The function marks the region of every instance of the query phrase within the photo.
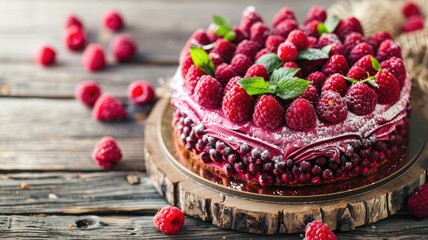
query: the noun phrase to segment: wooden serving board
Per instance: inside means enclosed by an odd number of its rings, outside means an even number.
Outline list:
[[[187,169],[178,163],[177,158],[182,157],[174,147],[172,138],[173,134],[171,125],[172,117],[172,109],[169,99],[161,99],[156,105],[146,123],[144,148],[147,172],[157,190],[169,203],[182,209],[187,215],[211,222],[219,227],[247,232],[262,234],[290,233],[303,232],[306,224],[315,219],[321,219],[333,230],[348,231],[360,226],[373,223],[392,215],[405,206],[407,198],[412,191],[426,181],[426,168],[427,161],[421,155],[426,139],[426,132],[419,129],[423,124],[420,114],[413,112],[410,133],[410,144],[408,157],[411,158],[411,163],[386,181],[382,181],[355,189],[351,189],[337,194],[327,194],[323,196],[275,197],[252,193],[240,192],[215,183],[203,178]]]

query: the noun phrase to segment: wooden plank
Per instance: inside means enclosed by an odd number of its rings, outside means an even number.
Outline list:
[[[3,214],[24,214],[47,213],[76,214],[101,213],[133,212],[138,213],[153,213],[168,203],[158,194],[145,174],[133,172],[110,172],[88,173],[74,173],[54,172],[52,173],[27,173],[5,174],[0,177],[0,212]],[[127,182],[127,176],[132,174],[140,176],[140,184],[132,185]],[[29,189],[20,188],[23,183],[27,184]]]
[[[66,63],[46,69],[37,66],[31,63],[15,64],[17,63],[4,63],[0,64],[0,96],[38,97],[63,98],[73,98],[75,86],[82,81],[90,79],[97,81],[100,85],[104,92],[112,94],[119,97],[127,97],[127,87],[132,81],[144,79],[150,81],[153,85],[158,87],[160,82],[172,76],[177,69],[177,65],[168,66],[132,64],[111,66],[104,71],[97,73],[87,73],[80,64],[70,64]]]
[[[22,238],[31,239],[61,238],[96,239],[123,239],[133,237],[140,239],[163,239],[167,237],[154,227],[152,220],[153,215],[136,216],[124,215],[126,216],[114,215],[99,216],[91,215],[76,216],[58,215],[40,215],[28,216],[16,215],[6,216],[0,216],[0,237],[12,239]],[[408,216],[394,216],[389,219],[369,226],[358,228],[356,230],[347,232],[336,232],[337,238],[342,240],[353,239],[372,239],[376,240],[391,239],[425,239],[428,228],[428,218],[418,222],[415,218]],[[230,230],[220,229],[208,223],[188,217],[186,217],[185,224],[181,231],[175,237],[179,239],[272,239],[303,239],[301,234],[285,234],[273,236],[248,234]]]
[[[211,22],[211,16],[215,14],[224,16],[230,19],[234,25],[239,25],[242,11],[249,5],[254,5],[265,18],[266,22],[270,24],[272,17],[282,6],[287,6],[293,9],[301,21],[313,4],[329,7],[335,0],[325,0],[321,2],[314,0],[292,1],[294,0],[273,1],[267,4],[262,0],[255,0],[247,1],[241,0],[232,2],[225,0],[213,2],[190,0],[183,1],[165,0],[160,1],[152,0],[144,1],[126,0],[118,2],[114,1],[105,1],[101,4],[96,0],[60,1],[40,0],[36,1],[26,0],[17,0],[6,2],[0,2],[2,13],[0,17],[0,33],[2,40],[0,47],[0,60],[9,61],[30,61],[33,50],[41,43],[49,42],[59,49],[60,59],[80,62],[80,56],[71,54],[64,50],[61,40],[64,20],[69,13],[74,12],[80,16],[87,27],[91,42],[99,42],[108,45],[111,35],[102,29],[102,16],[107,10],[116,9],[122,12],[128,27],[124,31],[134,37],[138,43],[140,55],[138,60],[142,61],[169,62],[176,62],[180,50],[191,33],[198,28],[206,28]]]
[[[144,126],[142,122],[150,109],[146,108],[134,114],[135,120],[131,119],[122,123],[101,123],[91,119],[91,111],[75,100],[58,100],[36,99],[27,98],[23,99],[0,98],[0,130],[1,134],[0,143],[0,171],[14,171],[18,170],[43,171],[62,170],[95,171],[101,170],[91,159],[91,155],[94,145],[104,136],[112,136],[116,139],[123,152],[123,160],[113,169],[120,170],[128,169],[133,170],[144,170],[143,145]]]

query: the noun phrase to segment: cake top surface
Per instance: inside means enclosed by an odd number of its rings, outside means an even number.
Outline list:
[[[173,104],[182,109],[195,120],[206,125],[211,134],[233,145],[243,140],[250,142],[255,146],[298,160],[310,159],[321,151],[332,157],[339,155],[337,141],[349,140],[372,136],[382,139],[406,116],[406,108],[410,92],[410,82],[407,78],[400,47],[394,43],[390,34],[386,32],[380,32],[366,38],[359,20],[353,17],[341,20],[327,13],[323,8],[315,7],[310,10],[303,25],[299,25],[293,12],[287,8],[282,9],[274,16],[271,27],[264,22],[262,17],[254,7],[248,7],[243,13],[240,26],[232,26],[228,20],[219,16],[214,16],[212,25],[206,30],[197,30],[183,49],[180,58],[180,68],[173,80]]]

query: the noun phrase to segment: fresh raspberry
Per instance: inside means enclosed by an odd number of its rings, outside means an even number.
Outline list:
[[[420,218],[424,217],[428,217],[428,184],[424,184],[415,190],[411,195],[408,200],[407,205],[409,211],[415,216]]]
[[[208,75],[203,75],[200,79],[197,84],[194,93],[194,97],[196,102],[203,107],[215,109],[221,106],[221,102],[223,94],[223,88],[220,82],[219,82],[214,78]]]
[[[340,73],[338,74],[346,75],[348,71],[349,70],[348,65],[346,58],[342,55],[333,55],[324,65],[322,71],[326,76],[329,76],[335,73]]]
[[[248,6],[244,11],[241,19],[240,28],[246,35],[250,36],[250,30],[253,24],[254,24],[257,22],[263,22],[263,20],[259,13],[256,10],[254,6]]]
[[[115,165],[116,164],[122,159],[122,155],[121,150],[117,144],[115,139],[111,137],[104,137],[96,144],[93,150],[92,154],[92,158],[97,164],[99,166],[103,168],[108,169]]]
[[[167,206],[162,208],[159,212],[157,212],[153,219],[153,221],[156,227],[163,233],[167,235],[174,235],[178,233],[181,229],[183,226],[185,221],[185,217],[182,211],[176,207],[171,206]]]
[[[315,111],[313,106],[307,99],[301,98],[296,98],[291,104],[286,111],[285,115],[285,119],[288,126],[293,129],[302,131],[311,128],[315,127],[316,123],[316,116]]]
[[[404,63],[402,59],[395,57],[393,57],[381,63],[381,67],[388,70],[389,72],[395,76],[399,83],[400,89],[404,86],[405,80],[407,75]]]
[[[251,118],[251,115],[254,108],[254,99],[249,95],[247,93],[242,87],[238,86],[233,86],[230,90],[226,92],[223,99],[222,108],[225,115],[230,121],[234,122],[238,122],[247,120]]]
[[[242,79],[242,77],[238,76],[231,78],[227,84],[226,85],[223,92],[224,92],[224,94],[230,90],[235,86],[239,86],[238,82]]]
[[[421,16],[421,12],[419,7],[415,2],[411,1],[408,1],[404,3],[401,9],[401,10],[403,14],[406,18],[409,18],[413,16]]]
[[[184,77],[185,81],[185,85],[187,90],[189,90],[189,92],[193,94],[195,88],[197,83],[202,76],[206,74],[198,67],[194,65],[190,65],[192,66],[188,69],[186,76]]]
[[[232,66],[225,63],[224,63],[220,65],[219,65],[216,70],[215,73],[216,79],[224,86],[227,84],[230,79],[238,75],[233,69]]]
[[[378,96],[378,103],[381,104],[392,104],[396,102],[399,98],[400,96],[400,89],[398,81],[388,70],[384,69],[383,69],[377,73],[375,81],[379,86],[378,88],[374,88],[374,89]]]
[[[292,31],[291,31],[286,40],[288,42],[293,43],[296,47],[298,51],[306,50],[309,44],[308,39],[306,35],[303,31],[297,29]]]
[[[348,88],[346,82],[346,81],[343,75],[337,73],[332,75],[325,81],[323,88],[322,86],[322,93],[329,91],[333,91],[339,93],[342,97],[346,95]]]
[[[245,55],[243,54],[237,54],[232,58],[230,66],[231,66],[234,72],[241,76],[244,76],[247,71],[248,68],[253,64],[252,60]]]
[[[105,29],[109,30],[114,32],[119,30],[123,28],[124,24],[123,18],[119,12],[112,10],[105,13],[103,19],[103,24]]]
[[[305,236],[304,240],[336,240],[336,236],[329,228],[327,224],[322,223],[322,221],[318,220],[311,221],[313,222],[307,224],[305,232]]]
[[[348,59],[351,65],[352,64],[354,63],[361,58],[366,55],[373,55],[373,52],[371,47],[368,43],[362,42],[355,46],[351,51]]]
[[[72,51],[77,51],[81,50],[85,47],[87,39],[86,40],[86,35],[83,29],[77,26],[70,26],[70,27],[66,29],[63,35],[63,41],[66,48]]]
[[[369,37],[367,41],[372,47],[374,52],[378,52],[377,51],[381,43],[386,40],[392,40],[393,38],[393,37],[389,32],[383,31],[379,31],[381,32],[377,32],[370,37]]]
[[[117,61],[128,61],[132,59],[136,52],[136,44],[133,39],[129,36],[125,35],[119,35],[115,37],[110,46],[110,49],[113,55]]]
[[[92,111],[92,118],[95,120],[108,122],[111,121],[118,121],[125,120],[127,116],[127,112],[121,102],[112,96],[108,94],[102,94],[97,100]]]
[[[320,92],[327,78],[326,77],[322,72],[317,71],[308,75],[306,79],[312,82],[312,85],[316,88],[318,92]]]
[[[300,67],[294,62],[286,62],[283,64],[283,68],[294,68],[296,69]],[[302,76],[302,71],[300,70],[294,75],[297,77],[301,78]]]
[[[54,48],[52,46],[45,44],[37,48],[33,55],[33,58],[35,62],[41,66],[45,66],[44,67],[52,65],[55,61],[56,57],[56,53]]]
[[[229,63],[231,60],[233,56],[236,49],[235,45],[221,38],[217,40],[216,40],[214,48],[213,47],[212,52],[219,54],[223,59],[224,61]]]
[[[262,50],[258,51],[254,58],[255,61],[261,57],[262,56],[269,53],[273,53],[271,52],[273,51],[267,48],[263,48],[265,49],[260,49]]]
[[[352,33],[353,32],[361,33],[364,37],[364,32],[360,22],[357,18],[353,17],[349,17],[349,18],[340,21],[334,32],[335,33],[338,35],[341,40],[344,40],[348,34]]]
[[[402,58],[401,51],[401,47],[393,42],[392,40],[386,40],[381,43],[377,52],[377,56],[376,57],[379,62],[385,61],[386,60],[392,57],[395,57]]]
[[[298,54],[298,52],[297,48],[293,43],[289,42],[285,42],[281,44],[280,44],[278,48],[277,54],[279,59],[283,61],[293,61],[297,58]]]
[[[210,44],[211,42],[206,32],[202,29],[198,29],[193,33],[191,39],[190,37],[191,45],[193,45],[202,46]]]
[[[318,39],[316,37],[308,36],[308,48],[315,48],[317,47]]]
[[[363,80],[367,78],[368,77],[367,74],[368,72],[362,68],[358,66],[353,66],[348,72],[347,77],[350,78],[357,80]]]
[[[330,57],[334,55],[343,55],[345,54],[344,49],[344,47],[342,43],[332,43],[331,45],[331,49],[329,53],[329,55]]]
[[[74,94],[76,99],[77,99],[84,104],[89,107],[93,107],[95,103],[101,94],[101,89],[97,83],[93,81],[89,80],[86,81],[82,82],[77,85],[76,86]]]
[[[104,68],[106,64],[106,60],[105,58],[104,51],[101,45],[97,44],[89,44],[85,49],[83,53],[83,65],[86,70],[91,71],[96,71],[100,70]]]
[[[190,53],[191,52],[187,53],[180,63],[181,63],[180,69],[181,69],[182,76],[185,77],[188,71],[193,64],[194,64],[190,54]]]
[[[409,18],[408,18],[404,24],[402,26],[402,32],[404,32],[406,33],[415,31],[419,30],[424,29],[425,21],[422,17],[418,16],[413,16]]]
[[[272,25],[274,27],[278,26],[277,25],[285,20],[297,20],[297,19],[293,11],[290,9],[286,7],[285,7],[281,9],[280,10],[280,11],[275,14],[273,18]]]
[[[321,36],[320,37],[318,41],[318,47],[321,48],[325,46],[330,45],[334,43],[342,43],[341,41],[337,35],[333,33],[326,33]]]
[[[347,56],[348,56],[352,49],[360,43],[365,42],[364,37],[364,36],[359,33],[353,32],[355,33],[349,33],[351,34],[347,35],[344,41],[344,51],[346,55]]]
[[[305,25],[303,31],[304,29],[305,34],[309,37],[311,37],[318,38],[319,36],[318,30],[318,26],[320,22],[315,20],[313,20]]]
[[[81,28],[83,28],[83,25],[81,20],[74,14],[69,14],[71,15],[67,16],[65,23],[65,29],[70,28],[68,27],[75,26]]]
[[[254,109],[253,118],[253,122],[258,126],[262,128],[269,129],[275,129],[279,127],[283,123],[284,117],[284,113],[281,104],[271,95],[261,95],[256,101]]]
[[[212,52],[210,52],[209,55],[210,58],[214,64],[215,67],[219,66],[220,64],[224,63],[224,61],[219,54]],[[193,64],[193,61],[192,62]]]
[[[270,31],[269,27],[268,27],[262,22],[258,22],[254,24],[253,24],[250,29],[250,40],[252,40],[254,42],[258,43],[259,46],[264,46],[264,44],[266,40],[269,35]]]
[[[353,66],[357,66],[363,69],[367,72],[372,76],[376,74],[377,72],[378,71],[374,69],[371,61],[371,57],[374,57],[371,55],[366,55],[358,60]]]
[[[286,39],[281,36],[277,35],[269,35],[267,39],[266,38],[265,47],[267,48],[274,52],[276,52],[278,49],[279,45],[285,41]]]
[[[274,33],[275,35],[279,35],[285,38],[287,38],[290,32],[298,28],[298,24],[297,21],[291,19],[287,19],[287,20],[282,21],[277,25],[276,25],[274,29]]]
[[[325,21],[327,17],[327,13],[325,8],[317,6],[315,6],[311,8],[308,13],[305,20],[305,24],[306,24],[314,20],[316,20],[320,22],[324,22]]]
[[[243,54],[250,58],[252,60],[254,60],[256,54],[259,49],[259,47],[257,43],[250,40],[244,40],[238,44],[236,48],[235,55],[239,54]]]
[[[316,109],[319,119],[325,122],[336,123],[340,122],[346,119],[348,111],[347,107],[346,102],[339,94],[338,92],[328,91],[323,93],[323,94],[317,105],[317,109]]]
[[[305,91],[301,96],[301,97],[306,99],[310,101],[312,104],[316,104],[317,103],[319,98],[318,97],[318,92],[316,88],[312,85],[309,85],[307,89]]]
[[[365,115],[373,112],[376,106],[377,100],[377,95],[374,90],[364,83],[357,83],[352,85],[349,90],[346,97],[347,105],[349,110],[357,115]]]
[[[149,103],[153,101],[155,97],[155,92],[153,87],[149,81],[143,80],[138,80],[140,81],[135,81],[131,83],[128,87],[128,97],[132,103],[136,104],[137,105],[143,105]]]
[[[233,27],[233,30],[235,34],[235,38],[231,41],[233,42],[231,43],[238,44],[247,38],[246,34],[238,27]]]
[[[245,77],[263,77],[265,81],[267,81],[269,80],[269,76],[268,72],[266,68],[263,64],[254,64],[248,69],[245,75]]]

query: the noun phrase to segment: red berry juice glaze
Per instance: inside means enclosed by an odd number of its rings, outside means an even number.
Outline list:
[[[251,120],[238,123],[233,123],[227,119],[221,109],[207,109],[202,107],[193,100],[185,88],[183,78],[178,70],[172,82],[174,86],[171,101],[176,110],[174,116],[173,125],[186,149],[198,155],[200,160],[208,169],[213,170],[227,176],[245,180],[265,186],[276,185],[285,185],[294,186],[319,184],[334,181],[372,172],[388,158],[393,157],[406,135],[408,126],[409,99],[411,83],[408,77],[401,91],[400,99],[392,105],[383,105],[377,104],[375,109],[370,115],[358,116],[350,112],[343,123],[335,124],[328,124],[317,120],[316,127],[303,131],[297,131],[284,126],[274,130],[268,130],[257,127]]]

